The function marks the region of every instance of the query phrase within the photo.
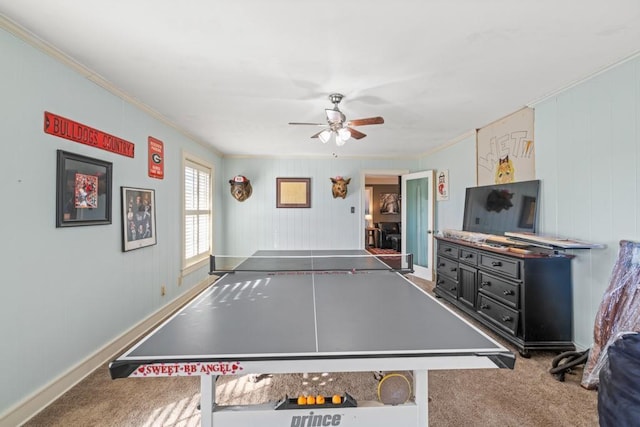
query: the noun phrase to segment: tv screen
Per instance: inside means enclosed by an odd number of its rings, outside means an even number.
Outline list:
[[[498,235],[502,235],[506,232],[526,232],[535,233],[537,228],[538,200],[540,184],[540,180],[532,180],[512,183],[491,185],[467,188],[465,202],[463,226],[464,231]]]

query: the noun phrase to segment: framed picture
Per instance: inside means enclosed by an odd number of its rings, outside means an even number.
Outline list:
[[[276,208],[310,208],[310,178],[276,178]]]
[[[146,189],[121,186],[123,238],[123,245],[122,249],[124,252],[157,244],[157,235],[155,215],[155,191],[151,189]]]
[[[449,170],[442,170],[437,172],[437,184],[436,201],[445,201],[449,199]]]
[[[519,224],[517,225],[521,228],[525,228],[529,229],[533,228],[535,224],[536,202],[536,198],[529,196],[523,196],[522,210],[520,213]]]
[[[385,215],[396,215],[400,213],[400,201],[398,193],[384,193],[380,195],[380,214]]]
[[[60,150],[57,150],[56,210],[56,227],[63,227],[110,224],[112,220],[111,202],[112,198],[112,163]]]

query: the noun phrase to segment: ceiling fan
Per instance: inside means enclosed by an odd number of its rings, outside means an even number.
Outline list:
[[[344,96],[338,93],[329,94],[329,99],[334,105],[333,109],[325,109],[328,124],[299,122],[290,122],[289,125],[300,125],[327,126],[325,129],[311,136],[311,138],[319,138],[324,144],[330,139],[332,135],[335,135],[336,144],[341,147],[349,138],[360,139],[367,135],[353,128],[355,126],[371,125],[384,123],[384,119],[380,116],[353,120],[347,122],[344,114],[339,110],[338,105]]]

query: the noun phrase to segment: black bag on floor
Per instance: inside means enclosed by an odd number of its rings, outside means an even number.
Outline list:
[[[599,421],[601,427],[615,427],[638,426],[640,422],[640,333],[630,333],[617,339],[607,350],[607,360],[599,373],[598,404]]]

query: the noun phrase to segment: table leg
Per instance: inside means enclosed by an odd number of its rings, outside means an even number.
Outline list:
[[[213,427],[213,410],[215,403],[215,392],[216,376],[212,375],[205,375],[200,377],[201,379],[201,394],[200,403],[201,425],[203,427]]]
[[[417,427],[427,427],[428,425],[428,370],[418,370],[413,372],[414,376],[413,380],[414,386],[414,395],[417,408]]]

